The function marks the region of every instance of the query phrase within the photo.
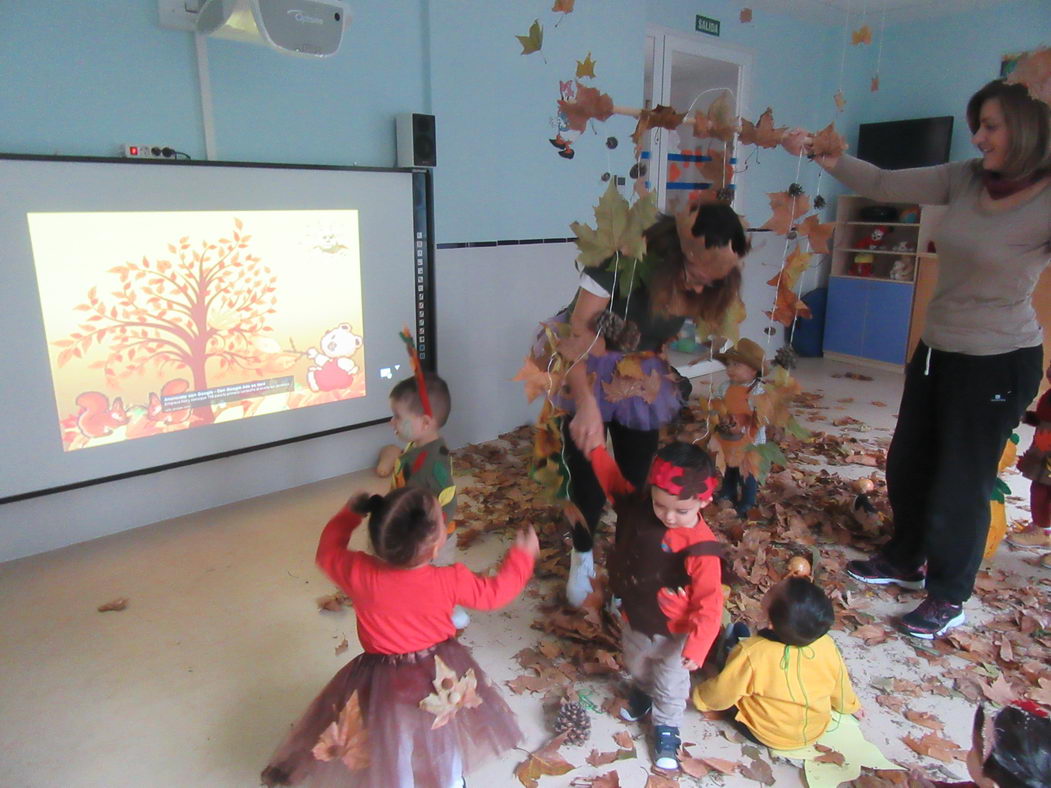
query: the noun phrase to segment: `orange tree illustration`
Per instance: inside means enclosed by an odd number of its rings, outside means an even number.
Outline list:
[[[272,340],[260,341],[273,328],[268,325],[269,316],[276,312],[275,277],[259,258],[246,251],[252,235],[242,234],[243,223],[236,217],[230,238],[202,242],[193,250],[187,235],[167,247],[172,258],[130,262],[109,269],[108,273],[119,277],[119,286],[101,297],[95,285],[87,292],[87,300],[74,309],[90,313],[68,337],[53,342],[60,350],[57,361],[59,367],[87,354],[92,342],[105,349],[105,358],[92,362],[88,367],[103,370],[108,386],[119,390],[120,381],[151,367],[156,370],[179,369],[190,371],[194,390],[207,389],[209,368],[219,372],[236,367],[248,370],[264,367],[270,354],[260,348],[274,344]],[[215,418],[210,406],[194,408],[194,419],[210,422]]]

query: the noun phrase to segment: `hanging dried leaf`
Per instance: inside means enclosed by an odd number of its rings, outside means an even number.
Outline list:
[[[685,114],[676,112],[671,106],[658,105],[652,109],[644,109],[639,112],[637,123],[631,137],[638,150],[641,145],[645,134],[652,128],[662,128],[674,130],[683,122]]]
[[[870,92],[878,92],[880,88],[880,78],[878,74],[873,76],[870,85]]]
[[[853,45],[872,44],[872,29],[866,24],[852,32],[851,43]]]
[[[419,707],[436,716],[431,728],[436,729],[447,724],[460,709],[479,707],[483,701],[477,694],[477,680],[472,668],[467,670],[463,677],[459,677],[441,658],[436,656],[435,661],[436,678],[432,681],[435,691],[420,701]]]
[[[739,14],[739,21],[744,24],[752,22],[753,16],[752,9],[748,8],[743,8]]]
[[[1051,47],[1041,47],[1023,56],[1016,65],[1014,69],[1006,78],[1007,83],[1025,85],[1030,95],[1035,99],[1051,106]]]
[[[571,223],[570,227],[576,233],[579,252],[576,261],[585,266],[600,265],[618,253],[630,259],[640,259],[644,257],[646,248],[643,233],[656,219],[655,194],[650,194],[637,200],[630,206],[620,194],[612,179],[595,209],[596,228],[576,222]]]
[[[693,124],[693,135],[700,139],[713,138],[729,142],[737,130],[737,122],[730,92],[724,92],[710,104],[706,113],[695,112]]]
[[[725,149],[710,148],[706,153],[708,160],[697,163],[702,177],[708,182],[720,186],[726,185],[733,180],[733,167],[727,159]],[[707,189],[706,192],[711,192],[717,196],[717,189]]]
[[[522,46],[522,55],[527,55],[538,51],[542,48],[543,38],[543,29],[538,20],[534,20],[529,29],[528,34],[524,36],[520,35],[515,35]]]
[[[845,96],[841,90],[837,90],[837,91],[834,95],[834,101],[837,111],[841,112],[845,109],[846,101]]]
[[[586,130],[588,121],[593,118],[602,121],[607,120],[613,113],[613,102],[611,97],[595,88],[585,86],[578,81],[576,85],[576,94],[573,100],[558,100],[559,109],[565,114],[569,128],[581,132]]]
[[[552,11],[566,14],[570,13],[574,10],[575,0],[555,0]]]
[[[341,712],[338,719],[330,724],[322,733],[312,751],[315,758],[322,761],[341,760],[349,770],[354,771],[364,768],[369,765],[370,757],[368,732],[364,723],[356,690],[351,695]]]
[[[521,368],[512,380],[523,382],[527,401],[532,402],[537,396],[558,390],[560,383],[550,373],[539,368],[532,358],[526,357]]]
[[[834,123],[831,123],[814,136],[813,147],[814,156],[837,156],[849,149],[844,138],[835,131]]]
[[[812,214],[797,226],[798,233],[808,239],[812,250],[817,253],[821,254],[830,253],[828,242],[831,237],[835,227],[835,222],[821,223],[816,214]]]
[[[797,218],[807,213],[810,209],[810,199],[805,195],[791,196],[788,191],[773,193],[768,193],[773,216],[760,228],[770,230],[781,235],[787,235]]]
[[[583,61],[577,61],[577,65],[575,75],[578,80],[584,78],[595,78],[595,70],[594,72],[595,63],[589,51],[586,57]]]
[[[556,776],[564,774],[576,768],[564,759],[559,751],[559,747],[565,742],[567,734],[560,734],[552,739],[540,749],[531,753],[526,761],[518,765],[515,770],[515,775],[526,788],[537,788],[539,778],[543,776]]]
[[[741,129],[739,137],[740,141],[745,144],[754,144],[764,148],[774,148],[779,145],[787,127],[774,127],[772,108],[768,107],[761,115],[755,125],[742,117],[741,122]]]

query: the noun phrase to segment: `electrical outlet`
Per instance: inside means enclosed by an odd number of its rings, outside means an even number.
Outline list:
[[[167,146],[125,144],[123,147],[123,156],[126,158],[149,159],[175,159],[177,155],[175,150]]]

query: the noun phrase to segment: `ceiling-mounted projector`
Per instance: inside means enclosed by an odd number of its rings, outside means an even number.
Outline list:
[[[207,0],[197,15],[196,32],[206,35],[253,43],[265,43],[282,52],[318,57],[326,57],[335,54],[340,46],[344,30],[349,22],[349,10],[341,0]]]

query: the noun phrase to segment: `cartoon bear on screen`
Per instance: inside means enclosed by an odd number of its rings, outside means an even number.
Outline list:
[[[363,338],[353,332],[349,323],[342,323],[324,334],[319,343],[320,349],[311,347],[306,352],[312,363],[307,372],[307,379],[310,389],[315,392],[336,390],[349,387],[359,370],[357,364],[350,358],[362,347]]]

